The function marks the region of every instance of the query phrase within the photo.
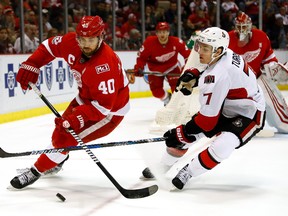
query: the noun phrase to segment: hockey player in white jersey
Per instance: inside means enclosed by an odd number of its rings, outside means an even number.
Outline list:
[[[229,157],[234,150],[244,145],[263,128],[265,119],[265,101],[262,90],[258,84],[254,72],[250,69],[241,56],[235,53],[228,48],[229,42],[229,36],[227,32],[217,27],[212,27],[202,31],[195,43],[195,49],[199,54],[200,62],[207,65],[207,68],[201,72],[194,68],[187,69],[178,80],[178,84],[176,89],[186,95],[191,94],[192,88],[198,85],[199,91],[200,111],[193,116],[191,120],[184,125],[181,125],[168,131],[164,134],[167,150],[164,154],[162,162],[169,168],[181,157],[187,152],[188,148],[195,144],[196,141],[205,136],[210,138],[215,137],[215,138],[208,148],[199,153],[197,157],[191,159],[190,163],[184,166],[172,180],[172,184],[178,189],[182,189],[189,179],[200,175],[212,169],[221,162]]]

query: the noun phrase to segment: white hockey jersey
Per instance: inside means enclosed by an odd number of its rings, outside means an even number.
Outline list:
[[[196,122],[199,126],[205,130],[208,130],[214,127],[221,113],[228,118],[240,115],[252,119],[258,109],[260,111],[265,111],[265,101],[262,89],[258,86],[255,74],[244,61],[241,56],[228,49],[226,54],[215,64],[214,64],[203,71],[199,79],[198,85],[199,89],[199,94],[200,108]]]

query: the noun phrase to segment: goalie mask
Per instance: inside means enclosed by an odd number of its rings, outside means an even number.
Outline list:
[[[252,23],[251,18],[246,14],[244,12],[240,12],[236,18],[235,19],[235,30],[237,33],[240,41],[243,41],[250,33],[251,35]]]

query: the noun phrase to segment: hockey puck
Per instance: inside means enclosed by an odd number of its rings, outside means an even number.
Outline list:
[[[56,195],[63,203],[66,199],[62,194],[58,193]]]

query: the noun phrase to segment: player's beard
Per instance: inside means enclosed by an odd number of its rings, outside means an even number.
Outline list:
[[[88,47],[83,47],[82,49],[82,53],[86,56],[90,58],[94,53],[96,51]]]

